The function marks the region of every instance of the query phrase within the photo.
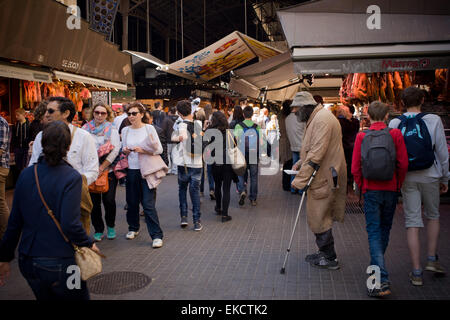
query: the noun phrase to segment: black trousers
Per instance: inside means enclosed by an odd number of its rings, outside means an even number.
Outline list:
[[[114,172],[110,172],[108,175],[109,188],[107,192],[102,194],[98,193],[90,193],[93,205],[93,208],[91,214],[91,219],[96,233],[103,233],[105,228],[102,215],[101,203],[102,201],[105,209],[105,215],[106,225],[111,228],[115,228],[116,206],[115,198],[116,194],[116,189],[118,182],[117,178],[115,176]]]
[[[336,253],[334,247],[334,239],[332,233],[332,229],[329,229],[329,230],[323,233],[315,234],[316,238],[316,243],[320,251],[324,253],[327,259],[333,260],[336,259]]]
[[[219,165],[213,164],[212,167],[212,173],[214,178],[215,186],[216,210],[222,210],[222,215],[228,215],[228,211],[230,200],[230,191],[232,179],[233,170],[230,164]]]

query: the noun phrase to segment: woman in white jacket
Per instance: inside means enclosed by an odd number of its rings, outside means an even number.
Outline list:
[[[156,188],[150,189],[148,182],[143,177],[141,171],[140,155],[160,155],[163,149],[155,129],[152,125],[146,124],[147,120],[145,116],[146,109],[142,104],[135,102],[128,107],[127,112],[131,126],[124,128],[122,132],[123,152],[128,155],[128,164],[126,184],[126,200],[128,205],[127,216],[127,220],[129,227],[129,231],[125,237],[130,240],[133,239],[139,234],[140,223],[139,222],[139,203],[141,203],[143,208],[148,231],[153,241],[152,248],[158,248],[162,246],[163,232],[160,226],[158,217],[155,205],[156,201]],[[149,145],[155,146],[152,148],[148,148]]]

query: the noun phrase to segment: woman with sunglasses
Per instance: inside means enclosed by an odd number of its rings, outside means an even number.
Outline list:
[[[107,229],[107,238],[113,240],[116,236],[115,226],[116,208],[116,204],[115,200],[116,194],[117,180],[111,166],[118,155],[121,147],[120,139],[118,131],[113,125],[113,113],[111,107],[102,103],[95,105],[91,114],[90,119],[82,128],[89,132],[96,142],[96,146],[99,157],[99,175],[106,170],[108,170],[108,181],[109,187],[107,193],[90,193],[93,205],[91,216],[92,221],[95,231],[94,237],[95,241],[101,241],[104,237],[104,233],[105,225],[103,221],[101,206],[102,200],[105,210],[105,217]]]
[[[163,149],[155,129],[152,125],[147,124],[146,109],[142,104],[135,102],[130,104],[127,110],[127,114],[131,125],[123,129],[122,134],[123,152],[128,155],[128,165],[126,183],[126,201],[128,206],[127,215],[127,221],[130,229],[125,238],[130,240],[134,239],[139,233],[140,226],[139,203],[141,203],[144,210],[144,214],[149,234],[153,241],[152,248],[158,248],[162,247],[163,232],[160,225],[155,205],[156,201],[156,188],[150,189],[146,179],[142,178],[141,169],[140,155],[148,154],[153,155],[161,155]],[[147,145],[149,141],[154,147],[153,151],[148,151]]]

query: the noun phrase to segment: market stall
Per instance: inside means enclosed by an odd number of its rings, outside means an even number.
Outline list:
[[[380,100],[390,105],[392,117],[401,113],[399,94],[406,86],[417,85],[428,92],[427,103],[424,107],[428,110],[440,114],[448,125],[448,111],[445,106],[448,105],[449,93],[448,69],[450,65],[450,34],[442,31],[450,29],[450,8],[445,0],[417,0],[413,2],[405,0],[372,1],[366,0],[357,1],[347,0],[337,1],[324,0],[311,2],[280,10],[278,14],[283,30],[292,53],[294,74],[313,74],[315,77],[325,75],[342,77],[343,81],[339,91],[339,103],[359,105],[364,117],[364,106],[375,100]]]

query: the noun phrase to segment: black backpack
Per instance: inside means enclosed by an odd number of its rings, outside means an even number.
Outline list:
[[[194,122],[188,121],[183,121],[187,126],[188,135],[188,139],[185,143],[185,149],[188,155],[192,158],[199,157],[197,156],[202,156],[203,151],[206,144],[203,143],[202,130],[202,126],[195,121]]]
[[[422,170],[431,167],[435,160],[434,150],[430,134],[426,125],[422,118],[427,114],[423,113],[420,113],[415,116],[409,117],[403,115],[398,118],[401,121],[398,127],[404,138],[405,143],[408,155],[408,171]]]
[[[362,142],[361,149],[361,154],[362,174],[364,178],[368,180],[388,181],[393,179],[396,166],[396,151],[394,142],[390,132],[391,128],[386,128],[382,130],[365,130],[365,135]]]

